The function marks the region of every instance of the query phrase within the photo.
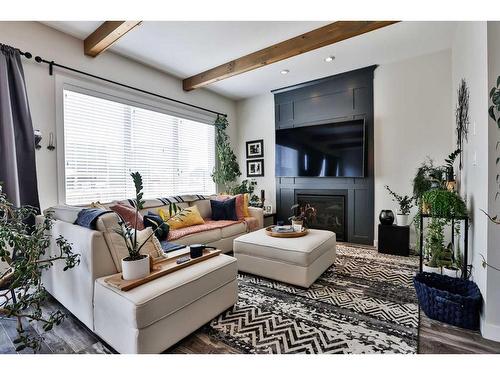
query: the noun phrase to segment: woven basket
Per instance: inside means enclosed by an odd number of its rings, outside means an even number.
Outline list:
[[[418,274],[414,278],[414,284],[420,305],[426,315],[430,318],[463,328],[477,330],[479,327],[479,317],[482,301],[480,290],[474,282],[467,280],[431,273],[423,272]]]

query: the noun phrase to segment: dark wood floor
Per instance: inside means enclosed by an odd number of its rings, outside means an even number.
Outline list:
[[[482,338],[479,332],[471,331],[451,326],[429,319],[421,311],[419,329],[419,353],[426,354],[463,354],[500,353],[500,343]],[[43,332],[40,324],[33,323],[28,327],[33,333],[42,335],[45,339],[40,353],[112,353],[113,351],[85,326],[69,313],[67,317],[61,325],[48,332]],[[200,353],[206,354],[219,353],[236,353],[234,349],[219,342],[214,342],[206,334],[198,332],[189,336],[171,348],[166,352],[179,354]],[[0,354],[16,353],[12,342],[17,335],[16,328],[16,321],[12,319],[0,318]],[[46,305],[48,309],[64,309],[56,300],[50,299]],[[20,353],[32,353],[27,348]]]

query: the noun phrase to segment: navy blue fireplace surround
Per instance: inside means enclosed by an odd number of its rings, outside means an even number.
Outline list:
[[[373,245],[374,231],[374,131],[373,96],[373,76],[376,65],[277,90],[273,90],[275,102],[275,126],[276,130],[328,124],[342,123],[363,120],[365,125],[365,166],[364,177],[276,177],[277,205],[277,220],[284,221],[291,215],[290,208],[297,200],[298,195],[306,191],[309,196],[319,195],[324,196],[327,191],[343,191],[345,218],[342,240],[354,243]]]

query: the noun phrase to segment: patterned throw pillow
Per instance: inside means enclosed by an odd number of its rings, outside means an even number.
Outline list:
[[[200,212],[196,206],[192,206],[183,209],[175,216],[172,219],[169,214],[168,209],[159,209],[158,212],[160,216],[168,225],[172,230],[178,229],[195,225],[204,224],[205,222],[201,216]]]
[[[210,200],[212,212],[212,220],[218,221],[219,220],[226,220],[239,221],[236,212],[236,198],[233,198],[222,201],[218,200]]]
[[[140,230],[144,230],[143,217],[139,212],[137,220],[137,226],[134,225],[136,224],[135,217],[135,208],[133,207],[118,203],[118,204],[111,206],[110,205],[110,209],[115,212],[122,217],[125,222],[129,224],[133,228]]]

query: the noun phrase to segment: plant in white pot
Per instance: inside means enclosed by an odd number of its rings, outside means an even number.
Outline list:
[[[124,280],[128,280],[142,278],[150,274],[150,260],[149,255],[141,254],[140,252],[142,248],[150,239],[159,228],[152,232],[145,240],[140,243],[138,240],[138,232],[136,228],[139,218],[139,210],[143,209],[144,200],[142,191],[143,187],[142,178],[139,172],[130,173],[134,183],[136,193],[135,216],[135,225],[133,226],[125,221],[120,215],[119,226],[115,231],[117,233],[124,239],[129,255],[121,260],[122,268],[122,276]]]
[[[413,202],[414,198],[407,195],[402,196],[396,193],[390,189],[388,185],[384,186],[393,198],[393,201],[397,202],[399,207],[396,214],[397,220],[397,226],[405,226],[409,225],[409,216],[411,208],[414,206]]]
[[[451,242],[450,242],[447,247],[443,250],[441,254],[441,258],[440,262],[442,267],[442,274],[447,276],[454,277],[461,277],[461,271],[458,262],[455,258],[453,246]]]

